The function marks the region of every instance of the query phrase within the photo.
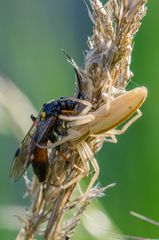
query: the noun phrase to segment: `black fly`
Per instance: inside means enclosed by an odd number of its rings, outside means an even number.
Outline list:
[[[42,108],[37,117],[37,118],[32,115],[31,118],[33,120],[33,124],[16,152],[12,163],[10,173],[10,177],[16,182],[24,173],[30,164],[32,164],[33,169],[39,180],[41,182],[45,181],[48,170],[48,152],[47,148],[43,148],[39,146],[47,146],[48,141],[55,142],[58,136],[62,135],[63,136],[67,134],[66,129],[62,127],[62,120],[58,119],[59,114],[70,115],[76,115],[76,111],[77,107],[80,103],[73,100],[66,99],[62,97],[60,100],[54,100],[44,104]]]

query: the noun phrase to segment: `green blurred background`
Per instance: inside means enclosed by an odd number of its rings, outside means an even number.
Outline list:
[[[158,186],[159,180],[159,147],[158,143],[159,123],[159,33],[159,0],[151,0],[148,4],[148,11],[141,28],[135,39],[135,44],[132,62],[132,70],[135,75],[130,84],[130,88],[138,86],[145,85],[149,90],[149,95],[147,100],[142,109],[143,117],[132,125],[124,135],[118,137],[118,144],[114,144],[106,143],[97,157],[101,170],[99,178],[99,183],[103,186],[113,182],[117,183],[116,187],[110,190],[106,196],[96,201],[96,207],[100,206],[103,212],[106,210],[114,224],[124,234],[149,237],[150,238],[159,238],[159,228],[156,227],[130,216],[129,211],[132,210],[159,221],[159,190]],[[53,98],[72,95],[74,90],[74,73],[71,67],[66,61],[61,49],[65,49],[76,61],[81,66],[83,62],[83,55],[82,51],[87,48],[86,42],[87,36],[91,34],[92,25],[89,19],[85,5],[82,0],[33,0],[4,0],[0,2],[0,73],[6,76],[14,82],[22,92],[26,94],[38,111],[42,104]],[[16,211],[11,212],[12,206],[23,206],[29,203],[21,197],[25,192],[25,186],[22,179],[16,184],[10,182],[8,175],[11,160],[19,142],[14,133],[8,115],[6,115],[3,131],[0,130],[0,159],[1,163],[0,172],[0,239],[14,240],[17,232],[13,223],[17,221],[14,216]],[[86,230],[80,230],[80,236],[74,239],[96,239]],[[27,122],[30,124],[29,114]]]

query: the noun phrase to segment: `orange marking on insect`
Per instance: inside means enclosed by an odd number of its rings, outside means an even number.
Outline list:
[[[72,115],[77,115],[79,113],[75,110],[61,110],[61,113],[67,115],[71,114]]]
[[[34,156],[35,157],[31,160],[35,163],[41,163],[49,161],[48,160],[48,158],[47,149],[43,148],[36,147],[36,148],[33,154]]]

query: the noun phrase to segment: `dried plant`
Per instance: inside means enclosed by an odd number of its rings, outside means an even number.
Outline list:
[[[92,188],[99,174],[99,167],[94,157],[95,153],[101,149],[104,141],[117,142],[115,135],[123,134],[134,121],[142,115],[139,108],[145,100],[147,93],[146,87],[138,88],[126,93],[126,88],[128,81],[133,75],[130,69],[131,57],[133,45],[133,37],[140,27],[141,21],[146,12],[146,0],[110,0],[104,5],[98,0],[89,0],[92,12],[88,9],[89,16],[93,24],[93,34],[88,40],[88,49],[85,56],[83,68],[78,67],[74,61],[68,56],[68,60],[73,66],[75,70],[77,78],[77,82],[76,91],[73,100],[75,99],[81,104],[78,110],[78,114],[74,116],[59,115],[59,119],[64,123],[66,133],[65,136],[54,143],[49,142],[47,146],[49,157],[49,171],[45,183],[39,183],[38,179],[34,176],[32,180],[29,180],[26,175],[24,176],[27,187],[27,193],[31,200],[31,205],[26,215],[26,219],[18,219],[24,224],[18,235],[16,240],[28,239],[32,239],[38,235],[43,235],[45,239],[66,239],[70,239],[76,226],[78,225],[80,216],[93,198],[100,196],[104,192],[106,188]],[[86,192],[80,195],[75,191],[78,184],[83,177],[89,175],[90,171],[90,164],[95,171]],[[117,130],[116,127],[132,116],[136,111],[137,113],[121,130]],[[73,216],[66,220],[65,216],[71,210]],[[75,200],[71,200],[73,195]]]
[[[139,219],[149,223],[155,226],[159,227],[159,222],[147,217],[133,211],[130,211],[130,214],[135,217]]]

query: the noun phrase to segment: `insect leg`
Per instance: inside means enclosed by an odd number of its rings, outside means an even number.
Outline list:
[[[92,121],[95,119],[94,115],[91,116],[91,117],[87,115],[84,116],[86,117],[81,120],[79,119],[80,120],[77,119],[74,121],[67,124],[69,128],[70,127],[73,127],[83,125]]]
[[[67,188],[73,184],[78,183],[84,176],[88,176],[88,175],[90,171],[89,161],[87,160],[90,160],[93,167],[95,171],[95,173],[92,178],[90,182],[84,195],[83,201],[86,198],[90,190],[93,186],[99,175],[99,167],[97,162],[93,155],[92,151],[86,142],[82,142],[82,143],[77,144],[77,149],[81,158],[81,160],[84,166],[83,172],[74,178],[69,182],[65,184],[62,188]]]
[[[87,114],[87,115],[71,116],[69,116],[59,115],[59,118],[66,121],[70,121],[69,122],[67,125],[68,127],[72,127],[77,126],[88,123],[94,120],[95,118],[96,117],[92,114]]]
[[[96,134],[98,135],[93,134],[90,136],[95,137],[103,137],[106,139],[103,141],[113,143],[117,143],[117,137],[116,139],[115,135],[110,132],[108,132],[101,134]]]
[[[80,174],[64,185],[61,187],[65,189],[66,188],[67,188],[73,184],[78,183],[83,177],[88,175],[90,170],[90,168],[87,155],[86,154],[83,150],[83,148],[82,143],[78,143],[80,144],[77,144],[77,149],[79,154],[84,167],[82,170],[80,167],[81,174]],[[75,168],[77,168],[76,166]]]
[[[30,117],[33,122],[35,122],[37,118],[38,117],[35,117],[32,113]]]
[[[80,114],[80,115],[84,115],[88,113],[91,109],[92,108],[92,104],[91,103],[86,101],[82,100],[82,103],[84,101],[84,103],[83,103],[86,107],[85,108]]]
[[[67,183],[60,187],[63,189],[66,189],[72,185],[78,183],[81,179],[82,178],[84,177],[84,174],[83,173],[79,174],[79,175],[75,177]]]
[[[84,115],[88,113],[91,109],[92,108],[92,104],[89,102],[85,100],[79,99],[75,99],[74,101],[78,102],[86,106],[84,110],[80,113],[80,115]]]
[[[85,141],[82,143],[83,149],[85,152],[87,156],[87,159],[90,160],[91,163],[95,172],[90,182],[84,195],[83,201],[86,197],[87,199],[87,196],[90,190],[93,186],[97,179],[99,175],[99,166],[95,158],[94,159],[94,155],[88,144]]]
[[[73,184],[79,183],[82,177],[83,178],[85,175],[85,170],[81,168],[79,168],[77,169],[81,171],[81,173],[80,174],[76,176],[71,180],[62,186],[60,187],[63,189],[65,189],[69,187]],[[77,168],[76,166],[75,168]]]
[[[127,129],[138,119],[142,116],[142,112],[138,109],[137,111],[137,115],[136,115],[127,122],[122,128],[123,129],[117,130],[116,129],[114,130],[109,131],[113,134],[117,135],[121,135],[126,132]]]
[[[69,98],[64,99],[67,100],[73,100],[74,102],[78,102],[86,106],[82,112],[80,112],[80,115],[84,115],[88,113],[91,109],[92,108],[92,104],[88,101],[82,99],[78,99],[73,97],[69,97]]]
[[[60,140],[54,143],[48,144],[48,145],[44,147],[45,148],[51,149],[56,147],[68,141],[70,141],[78,137],[80,137],[80,132],[79,132],[76,130],[72,129],[68,129],[68,136],[67,136]],[[41,148],[44,148],[43,147],[42,145]]]
[[[90,169],[90,168],[87,155],[85,151],[84,152],[83,143],[82,141],[81,143],[77,144],[77,149],[79,154],[84,167],[86,177],[87,176],[88,176]]]
[[[89,117],[90,121],[91,121],[95,119],[95,116],[92,114],[83,115],[73,116],[69,116],[61,115],[60,113],[59,118],[59,119],[67,121],[71,121],[80,120],[88,119]]]
[[[105,142],[116,143],[117,143],[117,139],[114,134],[110,134],[110,136],[109,137],[111,138],[106,138],[108,137],[105,138]]]
[[[84,170],[75,164],[74,163],[73,167],[84,173]]]

